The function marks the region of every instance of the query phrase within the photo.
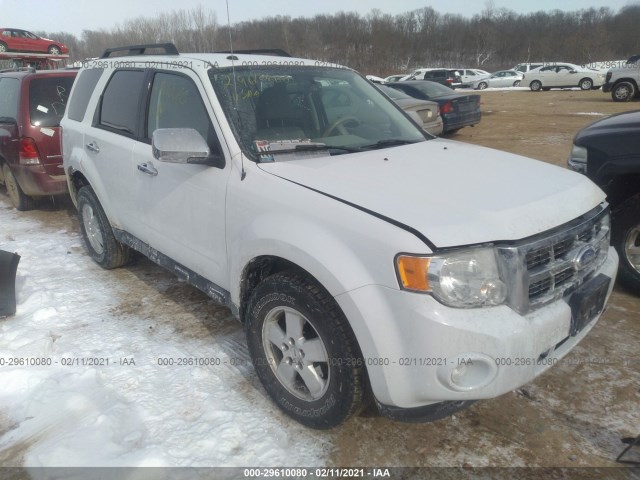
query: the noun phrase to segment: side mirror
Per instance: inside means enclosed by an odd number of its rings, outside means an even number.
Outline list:
[[[211,155],[209,147],[201,134],[194,129],[190,128],[168,128],[155,130],[152,135],[152,151],[154,158],[160,161],[169,163],[192,164],[196,164],[214,166],[220,168],[224,167],[224,156],[216,154]]]
[[[569,73],[574,74],[578,73],[577,72],[576,70],[570,70]]]

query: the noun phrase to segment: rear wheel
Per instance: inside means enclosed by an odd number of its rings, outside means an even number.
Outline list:
[[[323,429],[335,427],[360,410],[365,392],[365,366],[354,335],[345,317],[331,296],[320,286],[308,278],[295,272],[283,272],[271,276],[262,281],[252,292],[247,309],[246,324],[248,346],[258,377],[274,402],[289,416],[308,427]]]
[[[112,229],[108,219],[95,194],[91,187],[86,186],[80,189],[77,199],[78,212],[81,230],[88,250],[94,261],[102,267],[106,269],[111,269],[116,268],[128,263],[130,256],[130,249],[116,240]]]
[[[8,49],[6,43],[2,42],[0,42],[0,53],[3,53],[8,51]]]
[[[627,102],[632,100],[636,94],[636,90],[634,85],[630,82],[618,82],[613,88],[611,92],[612,99],[617,102]]]
[[[517,87],[519,86],[521,82],[520,80],[516,80],[515,82],[514,80],[513,87]]]
[[[540,91],[542,87],[542,85],[540,81],[535,80],[530,83],[530,87],[531,91]]]
[[[618,278],[623,285],[637,294],[640,294],[640,193],[623,202],[615,211],[612,222],[612,244],[616,249],[619,255],[620,259]]]
[[[15,208],[20,211],[26,211],[35,208],[37,204],[36,200],[25,194],[17,182],[7,163],[2,165],[4,181],[10,199]]]

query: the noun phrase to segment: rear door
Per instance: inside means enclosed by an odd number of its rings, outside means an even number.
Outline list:
[[[135,191],[135,168],[133,162],[133,150],[141,135],[141,113],[144,108],[145,93],[144,88],[147,71],[140,69],[124,69],[115,71],[109,79],[97,107],[93,121],[94,127],[86,130],[83,143],[84,155],[88,162],[83,162],[86,169],[95,169],[91,176],[97,183],[93,187],[111,222],[116,227],[125,230],[136,236],[143,235],[143,226],[139,216]]]
[[[0,155],[9,163],[17,162],[18,150],[18,143],[13,140],[18,137],[18,128],[17,124],[20,82],[18,79],[9,77],[0,77]]]

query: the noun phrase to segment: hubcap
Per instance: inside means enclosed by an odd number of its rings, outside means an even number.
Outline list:
[[[626,239],[625,244],[625,254],[628,261],[631,265],[636,271],[640,272],[640,225],[638,225],[629,232]]]
[[[615,94],[616,98],[621,99],[625,99],[627,98],[629,94],[629,89],[625,86],[621,86],[623,87],[618,87],[615,92]]]
[[[263,324],[262,332],[263,346],[268,363],[279,382],[292,394],[302,400],[313,401],[322,397],[326,391],[329,383],[329,359],[323,342],[312,323],[298,311],[287,307],[277,307],[268,313]]]
[[[82,219],[88,241],[95,252],[100,256],[104,251],[104,241],[98,220],[93,209],[89,204],[85,204],[82,208]]]

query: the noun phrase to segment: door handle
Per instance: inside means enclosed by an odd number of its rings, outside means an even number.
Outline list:
[[[156,168],[150,163],[143,163],[137,165],[138,170],[144,173],[148,174],[152,176],[157,176],[158,172]]]
[[[91,142],[87,144],[86,143],[86,148],[91,151],[98,153],[100,152],[100,148],[98,146],[95,142]]]

